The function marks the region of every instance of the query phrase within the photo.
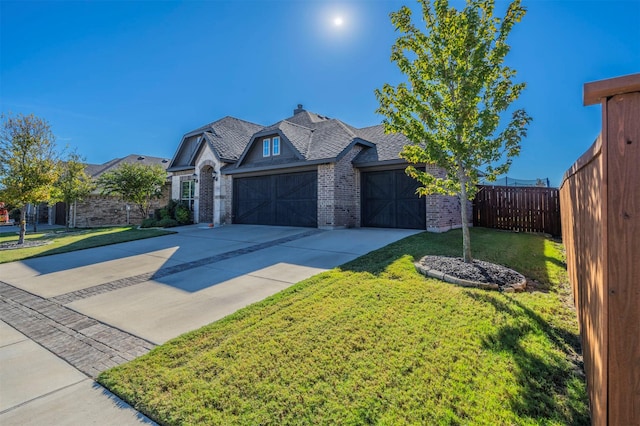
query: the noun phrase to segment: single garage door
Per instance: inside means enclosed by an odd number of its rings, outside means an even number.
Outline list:
[[[404,170],[366,172],[362,173],[362,226],[373,227],[418,229],[426,229],[426,206],[425,199],[417,196],[415,191],[419,186],[418,182],[405,174]]]
[[[233,205],[234,223],[243,224],[254,224],[311,227],[317,227],[317,171],[242,178],[234,178],[233,199]]]

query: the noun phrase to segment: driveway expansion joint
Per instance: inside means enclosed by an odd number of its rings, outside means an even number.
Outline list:
[[[64,305],[101,294],[138,284],[148,281],[161,278],[191,269],[216,263],[238,256],[283,244],[317,234],[325,231],[317,229],[311,229],[301,233],[235,250],[196,260],[161,268],[154,272],[150,272],[116,280],[75,291],[56,296],[49,299],[57,303]]]

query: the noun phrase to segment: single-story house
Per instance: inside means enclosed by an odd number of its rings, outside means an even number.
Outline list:
[[[71,218],[70,227],[89,227],[113,225],[138,224],[144,219],[136,206],[126,202],[115,196],[105,196],[100,194],[100,190],[98,187],[93,193],[73,205],[70,212]],[[166,170],[170,161],[165,158],[132,154],[125,157],[113,159],[103,164],[86,164],[85,171],[95,181],[100,175],[116,169],[124,163],[133,163],[150,165],[159,164]],[[65,225],[66,215],[66,203],[58,203],[50,208],[49,217],[49,224]],[[163,198],[153,200],[151,210],[165,206],[170,198],[170,179],[163,189]]]
[[[185,134],[167,170],[172,174],[172,198],[182,200],[192,206],[195,222],[219,224],[226,223],[276,225],[327,228],[346,227],[379,227],[425,229],[438,232],[460,227],[460,204],[457,198],[439,195],[416,196],[417,182],[404,173],[407,163],[398,156],[407,140],[402,134],[386,134],[382,125],[356,128],[341,121],[308,111],[299,104],[292,116],[269,126],[264,126],[228,116]],[[427,165],[426,170],[434,174],[443,173],[438,167]]]

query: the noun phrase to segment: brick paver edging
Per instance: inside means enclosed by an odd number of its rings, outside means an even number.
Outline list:
[[[103,371],[134,359],[150,351],[156,345],[145,340],[81,314],[52,301],[30,293],[0,281],[0,319],[50,351],[90,377],[95,378]]]
[[[325,231],[317,229],[313,229],[298,234],[266,242],[204,258],[167,267],[161,268],[154,272],[145,273],[130,277],[120,279],[56,296],[50,299],[51,300],[61,304],[66,304],[93,296],[145,282],[150,280],[157,279],[181,272],[190,269],[226,260],[237,256],[254,252],[260,250],[289,242],[320,233]]]

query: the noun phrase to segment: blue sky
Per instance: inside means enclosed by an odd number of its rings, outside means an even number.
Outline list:
[[[404,79],[388,56],[396,35],[387,15],[405,4],[417,10],[414,1],[206,1],[171,2],[167,1],[0,1],[0,112],[33,113],[49,121],[60,145],[74,148],[91,163],[100,163],[132,153],[171,158],[184,133],[227,115],[266,125],[290,116],[298,102],[311,111],[340,119],[359,128],[380,123],[383,118],[375,113],[378,104],[373,92],[386,82],[396,84]],[[529,12],[509,37],[512,50],[506,62],[518,71],[517,80],[526,82],[528,87],[514,106],[525,108],[533,118],[520,157],[515,160],[508,176],[525,179],[546,178],[558,186],[564,172],[595,139],[601,128],[600,106],[582,106],[583,83],[640,72],[640,0],[523,0]],[[502,12],[508,3],[497,1],[497,11]],[[339,27],[333,23],[338,15],[345,21]]]

